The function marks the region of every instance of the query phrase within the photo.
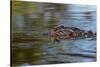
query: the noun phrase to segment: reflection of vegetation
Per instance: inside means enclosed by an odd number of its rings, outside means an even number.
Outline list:
[[[11,62],[15,65],[17,65],[27,63],[32,64],[36,63],[36,60],[37,62],[40,58],[41,60],[42,54],[41,46],[43,45],[37,45],[39,44],[33,46],[35,47],[32,48],[28,48],[26,49],[22,48],[18,48],[18,46],[15,50],[13,47],[12,51],[13,49],[12,58],[13,58],[12,61],[14,62]],[[37,49],[37,47],[38,47],[38,48]]]
[[[31,13],[36,12],[37,8],[36,10],[36,3],[30,2],[18,1],[12,1],[12,5],[13,15],[20,14],[27,14]]]
[[[59,13],[61,12],[63,8],[62,7],[64,6],[57,4],[50,4],[50,5],[49,7],[45,7],[37,8],[40,6],[45,6],[43,5],[47,6],[46,5],[45,3],[27,2],[21,1],[17,1],[13,0],[12,3],[12,40],[11,38],[12,42],[12,65],[19,65],[24,63],[37,64],[40,62],[37,60],[41,60],[42,56],[42,50],[43,50],[42,48],[44,45],[49,39],[47,36],[41,35],[41,33],[47,32],[48,28],[50,28],[57,24],[57,23],[59,19],[58,20],[56,15],[57,11]],[[48,9],[50,7],[55,9],[53,10],[49,10],[53,12],[50,12],[50,19],[49,17],[47,24],[46,22],[46,27],[44,22],[45,20],[45,15],[44,17],[45,13],[45,9]],[[40,8],[43,11],[39,11]],[[21,23],[23,26],[22,25],[20,29],[20,27]],[[55,6],[51,7],[53,5]],[[32,44],[29,43],[32,42]],[[31,46],[31,48],[28,47]]]

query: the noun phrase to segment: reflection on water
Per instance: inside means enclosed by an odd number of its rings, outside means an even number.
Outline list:
[[[91,30],[94,32],[96,32],[96,8],[95,6],[85,5],[64,5],[45,3],[37,3],[38,9],[39,10],[38,13],[34,13],[23,15],[19,15],[13,16],[12,21],[13,21],[12,23],[13,27],[12,32],[12,46],[11,44],[12,52],[12,65],[26,66],[29,65],[46,64],[66,63],[81,62],[85,62],[96,61],[96,39],[91,38],[75,40],[64,40],[59,43],[51,43],[50,38],[48,35],[48,33],[49,29],[56,25],[61,25],[75,27],[86,30]],[[59,6],[61,7],[56,7]]]

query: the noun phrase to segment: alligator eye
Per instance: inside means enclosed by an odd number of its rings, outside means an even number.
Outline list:
[[[62,25],[59,27],[64,28],[66,28]]]

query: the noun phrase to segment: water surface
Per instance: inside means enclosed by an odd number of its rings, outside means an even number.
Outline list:
[[[24,17],[23,15],[18,15],[14,16],[13,21],[14,21],[13,26],[14,27],[12,33],[13,34],[12,39],[13,37],[12,42],[11,48],[12,50],[12,65],[16,65],[21,66],[26,65],[24,66],[30,65],[51,64],[64,63],[68,63],[87,62],[91,62],[96,61],[96,38],[90,38],[75,40],[63,40],[59,43],[53,43],[50,41],[50,37],[46,34],[50,31],[48,30],[54,27],[52,26],[58,25],[62,25],[72,27],[76,27],[85,30],[91,30],[94,32],[96,32],[96,8],[95,6],[85,5],[65,5],[63,13],[61,13],[57,11],[44,11],[43,14],[38,14],[39,16],[38,18],[37,15],[33,14],[32,15],[31,17],[33,18],[32,20],[28,21],[28,19],[25,20],[29,22],[27,23],[25,22]],[[59,20],[54,20],[55,16],[56,14],[56,19],[59,18]],[[41,10],[41,12],[43,7],[40,7],[38,6]],[[53,8],[52,6],[51,8]],[[35,20],[34,18],[35,16]],[[52,18],[53,16],[54,18]],[[60,16],[61,15],[63,16]]]

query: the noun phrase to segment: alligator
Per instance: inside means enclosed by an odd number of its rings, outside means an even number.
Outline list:
[[[58,26],[56,26],[50,30],[50,37],[52,42],[60,42],[61,40],[70,39],[78,39],[89,38],[96,37],[96,32],[92,32],[91,30],[85,31],[87,30],[82,30],[76,27],[66,27],[62,25]]]

